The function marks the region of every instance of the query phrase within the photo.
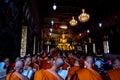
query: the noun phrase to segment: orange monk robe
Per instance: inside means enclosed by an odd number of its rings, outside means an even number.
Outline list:
[[[50,62],[49,64],[47,60],[43,60],[41,63],[41,68],[44,69],[48,69],[52,67],[52,64]]]
[[[15,73],[10,73],[6,75],[6,80],[22,80],[18,77],[17,77]]]
[[[58,54],[55,54],[52,56],[54,61],[55,60],[58,58]]]
[[[68,57],[69,64],[72,66],[73,66],[75,62],[75,58],[73,57]]]
[[[70,68],[68,72],[68,78],[70,78],[76,73],[74,72],[80,69],[80,66],[74,66]]]
[[[42,59],[43,58],[37,57],[37,61],[36,62],[39,66],[40,67]]]
[[[79,64],[80,62],[80,67],[83,68],[84,68],[84,60],[82,59],[78,60],[80,61]]]
[[[35,69],[37,70],[35,71],[39,70],[39,65],[35,63],[32,63],[32,68]]]
[[[112,70],[108,70],[107,75],[110,79],[111,80],[120,80],[120,68]]]
[[[102,80],[102,77],[95,71],[94,71],[87,69],[81,69],[76,72],[77,77],[78,78],[73,80]]]
[[[64,64],[62,66],[62,70],[67,70],[67,69],[69,66],[70,65],[66,62],[64,62]]]
[[[119,73],[120,71],[120,67],[116,69]]]
[[[10,70],[14,70],[15,64],[15,62],[10,65]]]
[[[35,71],[34,80],[58,80],[57,77],[56,78],[53,74],[46,70],[42,69],[40,70],[36,72]]]

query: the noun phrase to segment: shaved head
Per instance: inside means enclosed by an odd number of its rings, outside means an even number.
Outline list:
[[[16,61],[15,66],[16,71],[17,70],[21,70],[19,69],[23,68],[23,63],[20,59],[19,61]]]
[[[88,54],[85,58],[85,62],[83,63],[85,63],[85,67],[90,68],[92,68],[93,64],[93,56],[89,55]]]
[[[93,57],[91,56],[87,56],[85,60],[86,60],[87,63],[92,64],[93,62]]]
[[[50,53],[53,57],[55,55],[59,55],[59,54],[61,51],[57,48],[52,48],[50,49]]]
[[[76,60],[74,64],[74,65],[79,66],[80,65],[78,60]]]
[[[62,58],[57,58],[54,64],[57,68],[61,67],[62,66],[64,62]]]
[[[25,65],[30,65],[32,60],[31,57],[27,57],[25,60]]]
[[[119,68],[120,66],[120,58],[115,58],[113,61],[113,68]]]

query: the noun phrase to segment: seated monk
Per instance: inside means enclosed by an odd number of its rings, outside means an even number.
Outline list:
[[[74,75],[74,79],[72,80],[102,80],[101,75],[100,77],[99,73],[97,73],[93,68],[92,70],[93,62],[93,57],[91,56],[86,56],[85,61],[85,68],[83,69],[79,69],[81,70],[76,71],[76,75]]]
[[[15,63],[15,62],[20,60],[20,57],[16,57],[15,61],[11,63],[10,68],[11,71],[14,71]]]
[[[26,57],[25,62],[24,60],[24,65],[23,69],[26,70],[32,70],[31,64],[32,60],[31,57]]]
[[[23,75],[29,78],[29,80],[32,80],[33,79],[33,75],[34,71],[37,71],[35,70],[31,67],[31,63],[32,61],[31,57],[26,57],[25,62],[24,60],[24,65],[22,73]]]
[[[41,61],[41,69],[47,69],[51,68],[52,64],[51,63],[51,59],[50,59],[47,57]]]
[[[35,62],[37,62],[37,56],[33,55],[35,56],[32,56],[32,61],[31,66],[34,70],[35,68],[35,71],[39,70],[39,65]]]
[[[37,55],[37,61],[36,62],[39,66],[39,70],[41,68],[41,64],[42,58],[41,59],[40,55]]]
[[[51,68],[51,63],[49,63],[49,59],[47,54],[44,50],[41,54],[42,59],[41,62],[40,68],[42,69],[46,69]]]
[[[113,62],[113,70],[108,70],[106,76],[107,74],[108,79],[111,80],[120,80],[120,59],[119,58],[115,58],[115,60]]]
[[[62,66],[62,70],[68,70],[70,66],[70,65],[67,61],[67,59],[64,59],[64,64]]]
[[[11,63],[9,58],[5,58],[4,61],[5,65],[4,63],[4,69],[6,69],[6,72],[9,73],[10,71],[10,63]]]
[[[49,59],[48,55],[47,57],[47,52],[46,55],[44,58],[42,56],[43,59],[41,63],[41,68],[44,69],[48,69],[52,67],[51,63],[51,59]],[[58,48],[51,48],[50,50],[50,54],[52,57],[54,61],[58,58],[58,56],[59,52],[60,52]],[[45,54],[45,53],[44,52],[44,54]]]
[[[71,66],[73,66],[75,62],[76,59],[75,58],[72,54],[72,53],[68,55],[68,61]]]
[[[58,59],[56,58],[60,56],[59,52],[61,51],[57,48],[51,48],[50,50],[50,54],[53,58],[54,60]]]
[[[15,64],[15,72],[12,72],[6,75],[6,80],[28,80],[28,78],[21,74],[21,73],[23,69],[23,62],[21,61],[17,61]]]
[[[79,62],[81,68],[84,68],[84,61],[83,56],[81,56]]]
[[[78,61],[76,60],[74,64],[74,66],[70,67],[69,72],[68,70],[67,80],[71,80],[73,75],[74,75],[76,71],[80,69],[80,65]]]
[[[35,72],[34,79],[35,80],[64,80],[58,75],[57,70],[63,65],[63,61],[62,58],[57,58],[55,62],[53,62],[53,64],[51,68],[49,69],[45,69],[47,70],[43,69],[39,70]]]
[[[68,71],[70,67],[69,62],[68,64],[67,59],[64,59],[62,58],[64,62],[60,69],[58,70],[58,74],[65,80],[67,76],[68,72]]]

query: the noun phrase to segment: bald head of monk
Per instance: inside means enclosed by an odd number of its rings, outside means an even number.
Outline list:
[[[32,61],[31,57],[27,57],[25,60],[25,65],[29,66],[30,65]]]
[[[23,69],[23,63],[20,59],[19,61],[16,61],[15,66],[14,68],[16,69],[14,70],[21,73]]]
[[[115,58],[113,61],[113,68],[116,69],[116,68],[120,68],[120,58]]]
[[[60,56],[61,51],[59,50],[61,49],[55,48],[51,48],[50,53],[50,54],[52,57],[56,56],[56,57]]]
[[[88,54],[85,58],[85,62],[84,63],[86,68],[92,68],[93,64],[93,56],[89,55]]]
[[[55,67],[58,68],[62,66],[64,62],[62,58],[57,58],[54,64]]]
[[[80,66],[79,61],[77,59],[74,64],[74,66]]]

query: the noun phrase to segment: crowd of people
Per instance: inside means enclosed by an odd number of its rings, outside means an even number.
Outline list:
[[[31,55],[29,54],[24,57],[25,58],[17,57],[14,62],[11,63],[9,58],[6,58],[2,61],[5,63],[4,68],[5,69],[7,70],[6,76],[6,80],[120,80],[120,58],[118,57],[117,57],[114,59],[107,58],[101,57],[96,57],[98,56],[88,54],[80,56],[77,56],[73,53],[65,53],[61,52],[58,48],[51,48],[50,52],[48,53],[47,53],[44,51],[40,52],[42,53]]]

